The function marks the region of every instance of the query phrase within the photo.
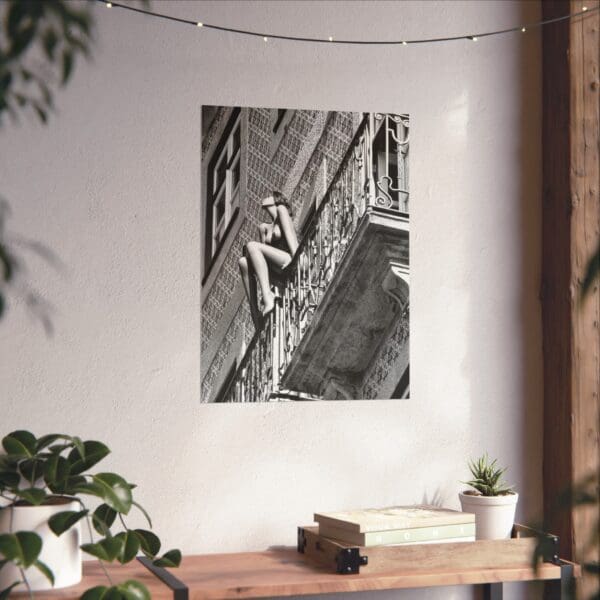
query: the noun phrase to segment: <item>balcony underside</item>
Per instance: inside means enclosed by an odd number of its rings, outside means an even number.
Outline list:
[[[397,295],[388,282],[402,272],[405,300],[408,301],[408,274],[409,236],[407,215],[371,208],[363,216],[338,268],[298,345],[281,380],[281,387],[331,400],[340,395],[333,391],[342,389],[346,397],[359,399],[365,372],[378,349],[398,317],[400,307]]]

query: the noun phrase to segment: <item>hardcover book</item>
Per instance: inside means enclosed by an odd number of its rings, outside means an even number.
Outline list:
[[[402,529],[409,529],[427,527],[436,527],[448,525],[475,523],[475,514],[427,505],[411,505],[380,508],[361,509],[335,512],[315,513],[313,519],[321,525],[328,525],[349,531],[359,533],[377,532]]]
[[[456,540],[464,537],[472,539],[475,534],[475,523],[467,523],[406,529],[396,529],[363,533],[350,531],[324,523],[319,525],[319,534],[325,537],[336,539],[344,542],[366,547],[380,545],[444,541],[448,539]]]

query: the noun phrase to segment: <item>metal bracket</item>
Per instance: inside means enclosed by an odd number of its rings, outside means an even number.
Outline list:
[[[304,553],[304,550],[307,544],[307,542],[304,530],[302,527],[298,527],[297,532],[297,551],[300,553]]]
[[[521,533],[531,537],[536,537],[541,551],[541,555],[544,562],[549,562],[556,565],[560,565],[561,561],[559,557],[559,537],[553,534],[519,524],[515,524],[514,529],[516,534]]]
[[[342,574],[358,574],[360,571],[360,566],[368,565],[368,556],[360,556],[359,548],[346,548],[339,551],[336,557],[337,573]]]

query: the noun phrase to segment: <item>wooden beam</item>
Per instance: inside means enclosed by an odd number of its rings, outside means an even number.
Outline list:
[[[597,10],[571,20],[546,26],[543,30],[543,234],[542,297],[544,376],[544,505],[549,529],[561,538],[561,554],[576,561],[599,560],[598,543],[592,551],[587,548],[590,537],[598,530],[598,503],[583,509],[555,510],[558,496],[566,487],[575,485],[590,473],[598,476],[600,469],[599,431],[600,427],[600,297],[598,280],[582,302],[581,287],[587,265],[600,240],[600,205],[599,196],[600,174],[600,96],[599,73],[600,49],[600,16]],[[546,19],[597,7],[598,1],[562,0],[542,2],[543,18]],[[584,578],[581,592],[587,597],[597,585],[597,580]]]

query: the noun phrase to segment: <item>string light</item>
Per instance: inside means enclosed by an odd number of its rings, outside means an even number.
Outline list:
[[[96,0],[109,8],[116,7],[147,16],[200,27],[207,28],[229,33],[257,37],[262,37],[265,42],[269,41],[269,38],[278,40],[313,43],[326,43],[364,45],[399,45],[437,43],[464,40],[477,41],[481,38],[505,34],[518,31],[525,32],[530,29],[541,27],[548,24],[568,20],[586,14],[600,10],[600,6],[596,6],[591,9],[584,5],[581,11],[562,16],[526,24],[506,29],[475,34],[436,38],[430,38],[406,40],[369,40],[335,39],[331,35],[327,38],[314,38],[276,34],[270,34],[266,35],[255,31],[239,29],[181,18],[140,8],[133,6],[105,0]]]

